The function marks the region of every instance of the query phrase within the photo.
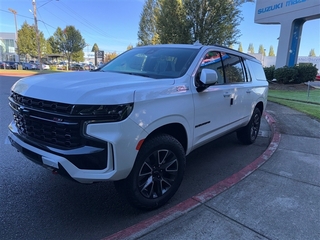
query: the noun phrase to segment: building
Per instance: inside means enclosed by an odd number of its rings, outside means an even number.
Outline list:
[[[303,24],[307,21],[320,18],[320,1],[318,0],[256,0],[255,19],[255,23],[264,24],[280,24],[281,26],[278,48],[275,68],[286,66],[293,66],[297,63]]]
[[[4,32],[0,33],[0,61],[18,61],[19,57],[17,53],[16,52],[17,45],[16,44],[16,34],[14,33],[7,33]]]

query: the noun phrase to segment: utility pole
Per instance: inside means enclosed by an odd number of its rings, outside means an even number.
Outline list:
[[[37,43],[38,58],[39,64],[39,68],[41,72],[42,69],[41,58],[40,45],[40,41],[38,28],[36,10],[36,4],[35,0],[32,0],[33,8],[34,19],[35,23],[35,27]]]
[[[16,32],[16,40],[17,52],[18,58],[16,62],[19,62],[20,61],[20,57],[18,43],[18,34],[17,25],[16,16],[17,12],[14,10],[10,8],[8,10],[12,12],[14,15],[15,24]]]

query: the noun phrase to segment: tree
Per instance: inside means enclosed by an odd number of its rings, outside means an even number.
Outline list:
[[[66,26],[66,27],[63,31],[59,26],[57,29],[55,33],[54,32],[54,37],[55,41],[58,46],[60,52],[64,53],[68,61],[69,67],[72,59],[72,55],[73,53],[81,51],[86,45],[85,41],[82,37],[80,31],[76,30],[74,26]]]
[[[19,50],[19,54],[26,56],[30,56],[34,58],[38,57],[37,46],[37,41],[35,41],[36,37],[36,32],[34,26],[29,25],[27,22],[24,22],[20,29],[18,31],[18,38],[17,45]],[[42,32],[39,32],[40,44],[40,50],[42,55],[48,53],[48,50],[50,53],[50,48],[48,48],[47,43]]]
[[[25,21],[21,27],[22,28],[18,30],[18,38],[17,45],[19,49],[19,53],[26,56],[28,55],[33,56],[31,55],[36,56],[37,54],[36,45],[34,44],[35,42],[35,31],[33,27],[31,26]]]
[[[47,41],[50,45],[51,47],[51,52],[57,54],[61,53],[60,52],[59,45],[55,42],[55,38],[52,36],[48,38]]]
[[[105,60],[104,58],[105,62],[109,62],[110,61],[116,57],[117,57],[117,53],[115,52],[111,53],[109,53],[105,54]]]
[[[186,20],[185,12],[183,11],[183,7],[181,1],[173,0],[158,0],[158,7],[155,12],[156,22],[156,27],[159,38],[160,43],[191,43],[191,37],[188,24]]]
[[[147,0],[144,5],[141,15],[141,18],[139,23],[138,40],[138,45],[148,45],[155,44],[159,43],[158,36],[156,32],[156,27],[155,10],[157,2],[157,0]]]
[[[314,49],[311,49],[308,56],[311,57],[315,57],[316,56],[315,51]]]
[[[243,52],[243,49],[241,41],[239,44],[238,51]]]
[[[80,51],[72,53],[72,60],[78,62],[83,62],[84,60],[84,54],[83,50],[80,50]]]
[[[252,43],[250,43],[248,49],[248,53],[252,53],[253,55],[254,51],[254,48]]]
[[[97,66],[98,65],[97,60],[99,49],[98,45],[95,43],[94,44],[91,51],[94,52],[95,66]]]
[[[191,33],[191,42],[195,42],[198,40],[203,44],[218,44],[226,46],[236,43],[240,35],[240,31],[236,28],[239,26],[242,19],[241,14],[239,7],[242,2],[234,0],[205,0],[207,1],[199,0],[185,0],[183,1],[186,14],[187,20],[191,27],[190,31]]]
[[[138,37],[139,40],[138,45],[143,45],[172,42],[187,43],[193,43],[198,41],[204,44],[218,44],[228,46],[233,45],[240,36],[240,32],[237,28],[242,19],[239,6],[246,1],[242,0],[155,0],[146,0],[140,19]]]
[[[127,50],[129,50],[133,48],[133,44],[132,46],[131,44],[127,46]]]
[[[99,48],[97,44],[95,42],[94,44],[91,51],[96,53],[97,52],[99,51]]]
[[[269,51],[269,56],[275,56],[274,50],[272,45],[271,44]]]
[[[267,55],[265,54],[265,50],[262,44],[259,46],[259,52],[257,52],[263,55],[261,56],[263,56]]]

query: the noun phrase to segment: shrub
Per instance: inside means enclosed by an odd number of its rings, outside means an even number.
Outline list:
[[[295,81],[295,83],[302,83],[310,81],[314,81],[315,78],[317,74],[318,69],[317,71],[316,65],[312,65],[312,63],[299,63],[299,64],[295,66],[295,68],[298,72],[297,78]]]
[[[55,71],[57,71],[57,66],[55,65],[50,65],[50,70]]]
[[[298,75],[298,70],[294,67],[290,67],[286,66],[284,67],[275,69],[274,74],[274,78],[276,78],[277,82],[280,83],[286,84],[291,83],[295,83],[296,80]]]
[[[266,77],[267,80],[272,80],[274,79],[274,75],[275,67],[273,64],[273,66],[267,67],[264,68],[264,70]]]

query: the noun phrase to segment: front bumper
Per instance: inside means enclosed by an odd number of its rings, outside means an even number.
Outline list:
[[[90,183],[104,181],[114,181],[126,178],[130,172],[134,163],[137,152],[135,142],[131,142],[129,147],[127,139],[120,138],[121,134],[123,136],[118,126],[116,127],[112,124],[91,124],[87,125],[87,134],[93,136],[105,143],[104,148],[100,148],[91,146],[86,146],[74,149],[66,150],[57,149],[52,147],[44,146],[38,146],[37,143],[29,141],[21,137],[19,134],[14,121],[9,126],[8,138],[13,146],[26,157],[30,160],[48,169],[54,170],[64,176],[69,177],[81,183]],[[101,158],[101,156],[104,156],[105,162],[105,167],[102,169],[89,169],[81,164],[72,162],[72,159],[76,159],[79,161],[85,159],[90,162],[94,161],[97,157]],[[131,133],[135,129],[141,131],[141,129],[138,129],[136,124],[129,120],[128,123]],[[123,148],[126,145],[125,152]]]

